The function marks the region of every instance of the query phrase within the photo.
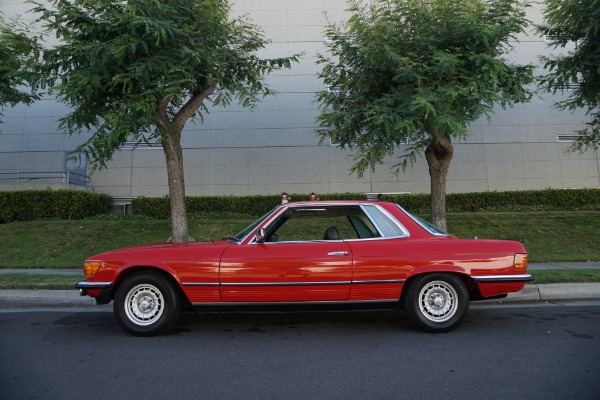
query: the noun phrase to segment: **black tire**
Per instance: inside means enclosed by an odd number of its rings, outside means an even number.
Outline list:
[[[157,272],[148,271],[134,274],[126,279],[119,287],[114,298],[113,308],[115,317],[120,327],[126,332],[135,336],[151,336],[162,333],[171,327],[177,320],[181,307],[182,301],[178,291],[168,279]]]
[[[442,273],[435,273],[417,277],[411,282],[403,299],[403,306],[408,317],[416,326],[425,331],[435,333],[442,333],[451,331],[460,325],[465,317],[469,306],[469,296],[464,283],[458,276]]]

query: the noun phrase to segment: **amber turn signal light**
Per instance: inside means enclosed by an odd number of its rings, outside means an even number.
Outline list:
[[[528,265],[528,255],[526,254],[519,253],[515,255],[514,262],[514,268],[519,269],[527,269]]]
[[[84,265],[84,275],[86,279],[89,278],[93,278],[96,273],[100,267],[101,265],[101,261],[86,261]]]

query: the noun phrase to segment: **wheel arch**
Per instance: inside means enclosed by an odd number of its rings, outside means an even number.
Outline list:
[[[421,269],[416,273],[411,274],[404,283],[400,298],[400,304],[404,304],[404,300],[409,288],[412,283],[422,276],[437,273],[452,275],[456,276],[461,279],[467,290],[470,300],[481,298],[478,286],[475,282],[463,269],[457,268],[448,268],[444,269],[439,266],[433,266]]]
[[[175,276],[164,269],[156,266],[142,265],[137,266],[130,266],[122,270],[118,275],[113,285],[112,290],[112,296],[113,300],[117,291],[123,282],[129,277],[138,273],[151,272],[157,273],[172,283],[177,292],[184,303],[190,302],[184,292],[180,282],[175,278]]]

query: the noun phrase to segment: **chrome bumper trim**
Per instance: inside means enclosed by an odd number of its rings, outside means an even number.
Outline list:
[[[113,282],[90,282],[84,281],[76,284],[75,283],[75,288],[80,289],[99,289],[108,288],[112,286]]]
[[[515,275],[499,275],[477,276],[472,276],[472,279],[476,282],[488,283],[507,282],[529,282],[534,280],[534,276],[527,274],[519,274]]]

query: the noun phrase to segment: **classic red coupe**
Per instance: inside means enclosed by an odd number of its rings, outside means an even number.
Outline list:
[[[101,253],[86,260],[84,270],[86,280],[75,285],[83,295],[94,297],[99,305],[112,301],[117,322],[128,333],[141,336],[155,335],[168,329],[175,323],[182,308],[191,305],[205,309],[227,310],[233,308],[262,309],[266,306],[301,306],[388,307],[403,308],[411,321],[421,329],[431,332],[447,332],[457,327],[466,315],[470,301],[504,297],[507,293],[521,290],[533,277],[527,273],[527,252],[520,242],[505,240],[460,239],[439,230],[393,203],[374,201],[309,201],[279,205],[234,236],[213,242],[168,243],[133,247]]]

